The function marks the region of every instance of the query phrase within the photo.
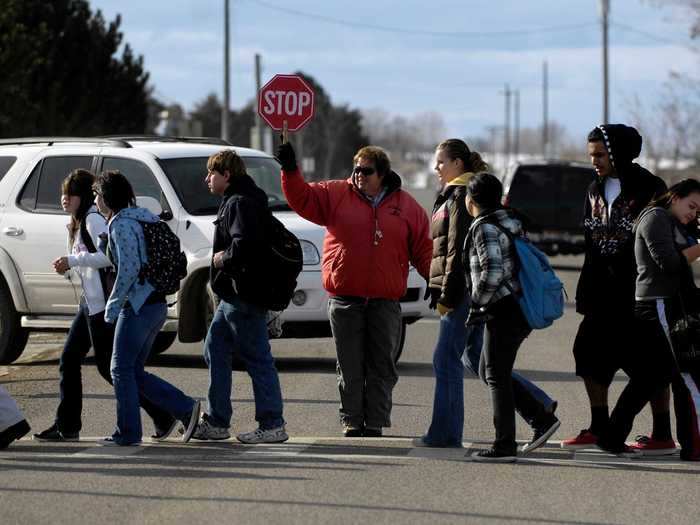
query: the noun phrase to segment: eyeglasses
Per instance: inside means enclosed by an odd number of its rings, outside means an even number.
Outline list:
[[[376,169],[372,167],[364,167],[356,166],[353,171],[354,174],[360,174],[366,177],[376,173]]]

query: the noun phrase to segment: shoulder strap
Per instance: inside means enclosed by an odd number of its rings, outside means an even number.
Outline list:
[[[80,227],[79,225],[82,240],[85,245],[90,253],[98,252],[96,246],[87,229],[87,217],[92,214],[97,214],[101,216],[98,212],[93,211],[86,214],[80,222]]]

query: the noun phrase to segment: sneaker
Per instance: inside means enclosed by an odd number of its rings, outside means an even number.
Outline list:
[[[365,437],[375,438],[382,437],[382,428],[369,427],[365,427],[362,435]]]
[[[205,414],[199,422],[196,429],[192,435],[192,439],[199,440],[225,440],[230,438],[229,428],[216,426],[210,423]]]
[[[561,424],[561,422],[555,416],[551,415],[546,422],[536,426],[531,441],[522,446],[521,450],[521,454],[524,455],[528,454],[545,444],[550,437],[557,431]]]
[[[200,408],[201,404],[200,401],[195,401],[191,411],[190,416],[186,420],[182,420],[184,425],[185,429],[184,433],[182,437],[182,442],[185,443],[189,442],[192,436],[198,425],[200,417]]]
[[[79,441],[79,433],[62,433],[55,424],[43,431],[33,435],[33,439],[42,442],[72,442]]]
[[[569,450],[575,450],[589,448],[593,448],[597,445],[598,438],[595,434],[591,433],[589,429],[582,429],[578,436],[561,441],[561,448]]]
[[[635,442],[630,445],[630,448],[638,450],[645,456],[658,456],[671,455],[675,453],[677,449],[674,439],[658,440],[646,435],[640,435],[635,438]]]
[[[156,427],[155,432],[151,437],[152,441],[160,442],[166,440],[175,430],[180,423],[177,419],[173,418],[169,425],[161,428]]]
[[[619,445],[615,445],[608,442],[603,439],[599,439],[597,442],[597,447],[603,451],[618,457],[633,458],[642,456],[642,452],[629,446],[625,444]]]
[[[344,437],[352,438],[353,437],[363,437],[363,428],[358,426],[350,425],[343,425],[343,433]]]
[[[98,445],[107,447],[128,446],[141,446],[141,441],[137,442],[121,444],[117,442],[113,436],[109,436],[97,441]]]
[[[283,424],[282,426],[268,430],[264,430],[260,428],[250,432],[239,434],[237,436],[238,441],[248,444],[273,443],[279,443],[287,441],[289,437]]]
[[[474,452],[471,455],[472,461],[477,462],[504,463],[512,463],[516,461],[516,453],[510,454],[497,451],[492,448],[490,449],[482,450]]]

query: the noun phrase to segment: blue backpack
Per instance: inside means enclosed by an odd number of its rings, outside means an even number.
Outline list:
[[[506,234],[515,248],[518,262],[518,278],[522,290],[520,294],[515,294],[518,298],[521,309],[530,327],[534,329],[541,329],[549,326],[563,315],[564,305],[564,288],[562,283],[555,273],[547,257],[525,237],[515,235],[499,223],[487,221]],[[510,287],[504,280],[505,286]]]

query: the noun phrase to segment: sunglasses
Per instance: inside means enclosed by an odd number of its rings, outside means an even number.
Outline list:
[[[366,177],[376,173],[376,169],[372,167],[362,167],[358,166],[354,168],[353,173],[357,175],[358,174],[360,174]]]

